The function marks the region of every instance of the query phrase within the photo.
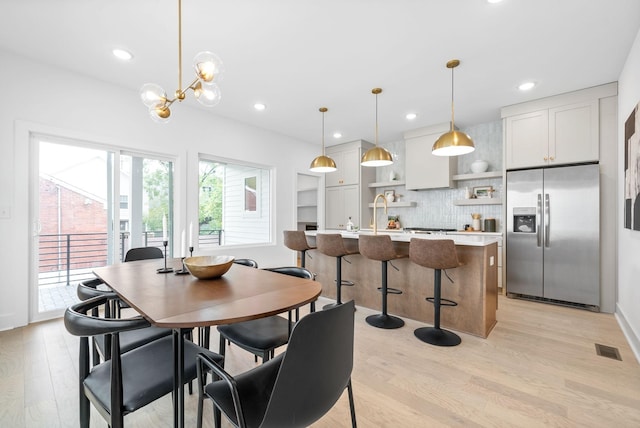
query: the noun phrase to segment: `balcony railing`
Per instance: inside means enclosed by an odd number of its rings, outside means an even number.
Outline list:
[[[44,234],[39,237],[39,286],[63,284],[70,285],[93,277],[91,272],[94,268],[108,265],[108,233],[73,233],[71,234]],[[199,246],[221,245],[221,238],[222,230],[202,230],[199,235]],[[143,233],[143,246],[150,246],[162,248],[162,231],[148,231]],[[129,247],[129,232],[121,232],[117,257],[121,262]]]

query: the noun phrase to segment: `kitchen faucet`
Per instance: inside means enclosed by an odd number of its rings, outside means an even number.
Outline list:
[[[373,231],[374,235],[377,235],[377,218],[376,214],[377,210],[377,202],[378,198],[382,198],[384,206],[384,211],[386,215],[387,213],[387,201],[384,194],[380,193],[382,194],[377,194],[374,199],[373,206]]]

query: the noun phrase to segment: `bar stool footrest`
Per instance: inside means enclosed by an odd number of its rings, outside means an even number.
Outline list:
[[[345,280],[341,280],[341,285],[344,286],[354,286],[354,282],[353,281]],[[338,281],[336,280],[332,281],[335,283]]]
[[[441,298],[440,301],[440,305],[443,306],[451,306],[451,307],[459,305],[458,304],[458,303],[454,301],[447,299]],[[431,303],[434,303],[435,298],[433,297],[428,297],[424,300],[426,300]]]
[[[403,292],[401,290],[393,288],[387,288],[387,294],[403,294]],[[382,287],[378,287],[377,290],[381,292],[382,292]]]

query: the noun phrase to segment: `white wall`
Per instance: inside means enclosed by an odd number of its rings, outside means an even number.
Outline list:
[[[640,232],[624,229],[624,212],[622,208],[624,201],[623,185],[624,181],[624,123],[632,109],[640,102],[640,38],[639,31],[619,79],[618,116],[619,141],[618,146],[618,256],[618,296],[616,314],[621,325],[639,361],[640,361],[640,309],[640,238]]]
[[[0,296],[0,330],[26,324],[29,319],[28,311],[30,222],[28,183],[29,154],[28,131],[34,129],[115,146],[176,157],[176,243],[180,240],[179,233],[189,222],[189,218],[197,219],[197,155],[202,153],[276,167],[273,216],[275,247],[270,245],[223,250],[229,254],[256,259],[263,267],[294,263],[294,253],[281,245],[282,230],[295,228],[294,194],[296,172],[306,169],[309,161],[316,156],[317,147],[287,137],[218,117],[212,113],[182,105],[174,108],[172,122],[162,125],[151,121],[136,92],[127,90],[60,69],[37,63],[0,50],[0,92],[4,101],[0,104],[0,215]]]

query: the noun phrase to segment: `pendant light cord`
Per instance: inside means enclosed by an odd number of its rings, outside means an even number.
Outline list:
[[[322,115],[322,155],[325,156],[325,113],[323,110]]]
[[[376,92],[375,97],[375,145],[378,146],[378,95]]]
[[[452,75],[451,80],[451,132],[455,131],[454,130],[454,67],[452,67],[451,70]]]
[[[179,67],[178,74],[178,80],[179,78],[178,87],[178,91],[182,93],[182,15],[181,10],[182,10],[181,6],[182,0],[178,0],[178,4],[179,8],[178,13],[178,33],[179,31],[178,40],[179,45],[178,48],[178,69]]]

